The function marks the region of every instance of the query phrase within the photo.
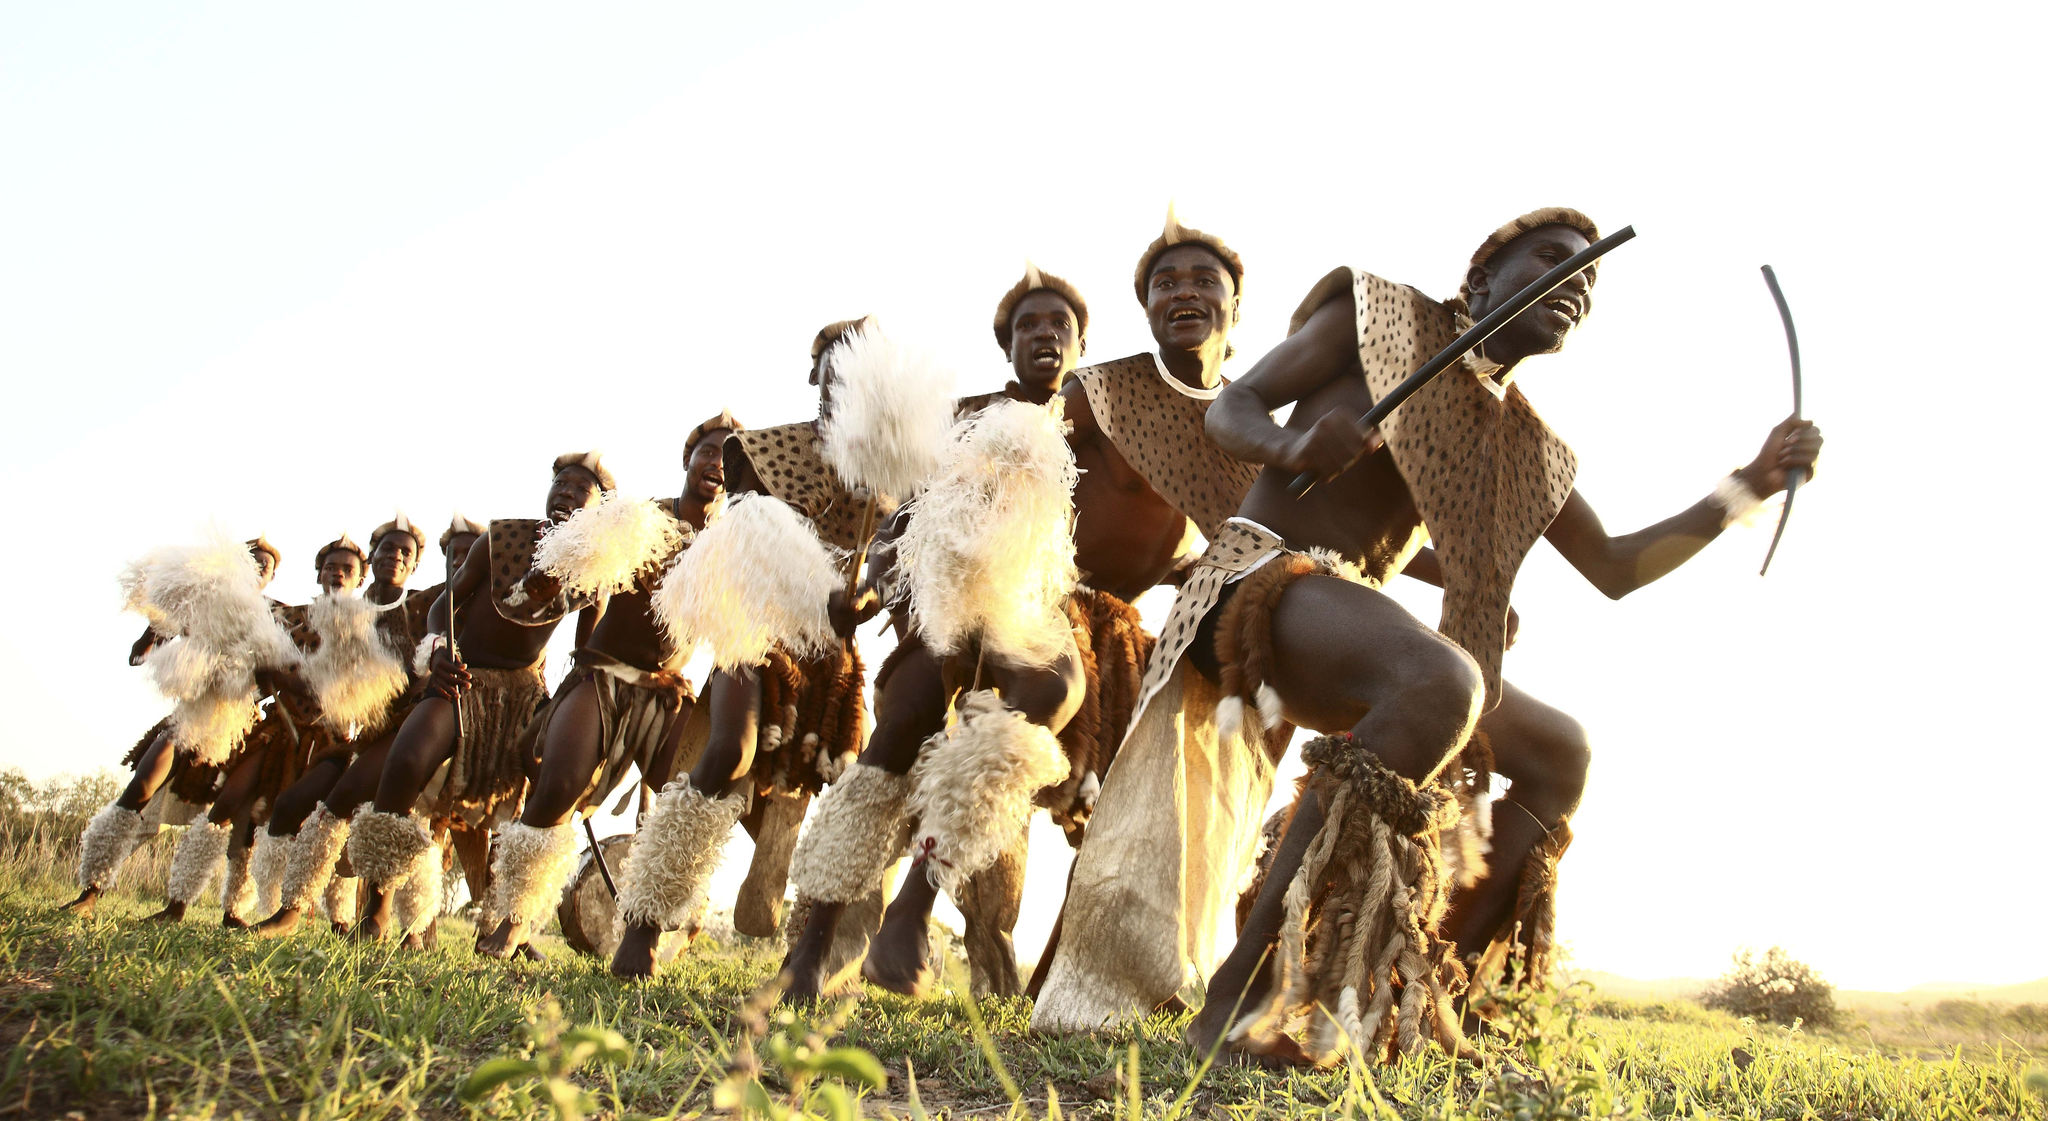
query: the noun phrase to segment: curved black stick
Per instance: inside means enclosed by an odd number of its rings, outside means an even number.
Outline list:
[[[1772,267],[1766,263],[1761,269],[1781,317],[1789,348],[1794,401],[1793,418],[1799,418],[1803,412],[1803,392],[1800,353],[1793,318]],[[1767,553],[1759,572],[1760,577],[1765,575],[1777,550],[1790,517],[1796,492],[1803,480],[1803,469],[1793,468],[1786,472],[1785,501]]]
[[[1402,403],[1444,370],[1461,359],[1504,325],[1611,250],[1637,236],[1631,225],[1598,241],[1547,272],[1486,315],[1439,353],[1432,357],[1368,410],[1359,420],[1361,427],[1372,429]],[[1312,472],[1302,472],[1289,484],[1289,491],[1296,499],[1307,493],[1317,482]]]

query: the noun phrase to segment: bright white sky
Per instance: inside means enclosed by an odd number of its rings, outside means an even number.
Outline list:
[[[2043,398],[2037,359],[1987,336],[2039,321],[2034,45],[2041,17],[2020,5],[1949,4],[1907,18],[1794,4],[1491,6],[878,4],[542,7],[10,5],[0,10],[0,366],[9,389],[0,470],[21,546],[0,559],[17,611],[0,642],[1,762],[40,776],[109,766],[164,707],[123,655],[140,623],[118,613],[113,577],[125,559],[216,522],[241,537],[264,531],[285,551],[282,597],[312,592],[311,548],[345,528],[360,538],[399,506],[417,518],[535,516],[555,453],[600,446],[630,492],[674,493],[683,432],[722,406],[759,425],[811,416],[804,350],[822,322],[870,311],[957,361],[964,390],[1003,380],[988,315],[1027,257],[1077,282],[1093,305],[1095,359],[1150,349],[1128,277],[1168,203],[1241,249],[1249,270],[1238,370],[1278,340],[1296,300],[1332,265],[1351,264],[1448,296],[1472,245],[1498,222],[1537,205],[1568,204],[1643,234],[1604,267],[1595,313],[1563,357],[1530,364],[1521,384],[1582,456],[1581,488],[1617,532],[1675,512],[1748,457],[1790,404],[1783,340],[1757,265],[1775,264],[1799,318],[1813,415],[1831,442],[1769,579],[1755,577],[1768,529],[1731,534],[1678,574],[1615,605],[1540,546],[1516,594],[1524,625],[1509,677],[1584,720],[1596,741],[1596,769],[1564,875],[1563,930],[1581,966],[1647,977],[1717,974],[1737,945],[1781,943],[1849,988],[2017,981],[2048,974],[2039,823],[2018,809],[2040,797],[2042,736],[2001,709],[2042,672],[2036,597],[2022,586],[2036,529],[2012,518]],[[1035,957],[1063,878],[1065,846],[1041,832],[1019,951]],[[1954,380],[1973,369],[1998,375],[1988,398]],[[1959,539],[1979,547],[1945,561],[1921,555]]]

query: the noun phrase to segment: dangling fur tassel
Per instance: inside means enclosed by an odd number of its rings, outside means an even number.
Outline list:
[[[403,659],[382,637],[375,624],[383,609],[357,596],[326,594],[314,599],[308,609],[308,623],[320,638],[319,648],[305,658],[304,674],[320,705],[322,722],[342,733],[377,721],[404,690],[409,681]]]
[[[702,907],[706,885],[722,858],[732,828],[746,807],[743,790],[715,800],[696,790],[686,776],[667,785],[638,830],[620,879],[617,913],[621,926],[652,925],[664,931],[684,929]]]
[[[513,821],[500,834],[492,871],[492,913],[500,919],[510,918],[515,925],[531,933],[545,925],[547,915],[561,903],[564,888],[575,873],[579,859],[574,825],[568,822],[542,829]]]
[[[907,577],[917,628],[936,654],[953,654],[978,635],[986,648],[1025,665],[1047,665],[1070,645],[1070,624],[1062,605],[1077,583],[1072,532],[1072,493],[1079,475],[1065,439],[1066,426],[1058,400],[1045,407],[1014,401],[997,402],[961,424],[946,450],[941,471],[918,501],[897,547],[899,568]]]
[[[280,904],[303,912],[312,908],[326,888],[343,854],[350,832],[349,821],[334,816],[325,803],[320,803],[289,845],[282,887]]]
[[[390,891],[414,870],[414,862],[422,851],[432,847],[432,839],[420,822],[411,816],[375,811],[372,805],[364,805],[353,817],[346,850],[353,869],[359,878],[375,890]]]
[[[328,921],[353,926],[358,921],[360,880],[354,876],[330,878],[322,894],[321,903]]]
[[[1005,706],[992,690],[980,690],[967,693],[960,702],[958,721],[921,754],[911,773],[912,789],[908,809],[919,821],[913,846],[913,857],[922,863],[933,885],[955,897],[965,880],[990,865],[1004,848],[1013,843],[1021,824],[1030,816],[1036,792],[1067,777],[1068,763],[1053,733]]]
[[[256,902],[252,912],[260,918],[275,915],[280,908],[283,883],[292,851],[295,847],[294,838],[272,834],[266,829],[258,833],[251,858],[251,872],[256,892]]]
[[[880,887],[883,874],[902,854],[909,844],[908,800],[911,787],[910,775],[895,775],[881,768],[856,762],[821,796],[798,841],[791,864],[790,879],[800,896],[835,903],[852,903]]]
[[[224,918],[248,922],[259,901],[259,894],[251,872],[252,854],[250,847],[242,844],[238,837],[231,836],[226,855],[226,873],[221,893]]]
[[[444,852],[438,845],[430,845],[415,857],[402,882],[393,891],[393,912],[400,938],[423,932],[440,915],[442,908],[444,880]]]
[[[786,504],[764,495],[736,496],[669,569],[652,599],[653,610],[677,649],[688,650],[701,641],[710,646],[716,667],[729,670],[759,664],[778,643],[799,660],[819,657],[840,645],[827,611],[830,594],[844,583],[837,561],[818,538],[811,523]]]
[[[534,566],[559,578],[563,592],[571,596],[609,596],[639,587],[642,577],[670,559],[682,547],[689,529],[651,501],[625,497],[618,491],[604,493],[597,504],[577,510],[566,522],[548,528],[535,551]]]
[[[849,488],[866,488],[873,493],[903,499],[917,492],[936,472],[954,419],[954,375],[930,354],[887,337],[872,319],[837,342],[828,357],[833,385],[830,411],[820,424],[820,452]]]
[[[218,824],[203,819],[187,827],[185,834],[181,837],[167,873],[166,895],[171,902],[189,905],[195,901],[208,889],[223,866],[233,826],[227,823]]]
[[[109,803],[93,816],[81,836],[78,877],[80,887],[107,890],[114,886],[119,870],[135,849],[153,830],[146,826],[140,812],[127,809],[116,803]]]

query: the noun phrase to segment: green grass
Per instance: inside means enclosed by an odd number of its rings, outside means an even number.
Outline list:
[[[595,961],[553,946],[546,962],[506,964],[474,958],[464,924],[449,920],[437,951],[353,946],[319,929],[271,943],[218,929],[204,907],[177,928],[142,924],[147,898],[115,892],[85,921],[52,910],[69,895],[53,848],[0,855],[0,1117],[447,1117],[776,1115],[794,1103],[822,1116],[1245,1117],[1272,1115],[1529,1118],[1584,1116],[2043,1118],[2048,1076],[2025,1047],[1994,1045],[1925,1058],[1917,1048],[1747,1024],[1682,1002],[1643,1005],[1570,997],[1522,1004],[1523,1038],[1488,1041],[1483,1064],[1459,1063],[1435,1052],[1382,1069],[1276,1073],[1240,1068],[1208,1068],[1178,1040],[1186,1017],[1163,1015],[1101,1038],[1038,1038],[1025,1031],[1030,1009],[1024,1000],[963,1001],[955,991],[922,1003],[880,994],[832,1012],[823,1026],[789,1018],[752,998],[780,953],[763,942],[700,943],[650,985],[621,986]],[[871,1068],[861,1051],[878,1058],[887,1088],[865,1090]]]

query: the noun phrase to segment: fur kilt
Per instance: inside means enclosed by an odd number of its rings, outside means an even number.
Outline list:
[[[759,794],[814,794],[840,773],[863,746],[865,727],[865,669],[856,647],[848,642],[820,659],[798,660],[781,647],[772,650],[766,663],[756,670],[762,680],[758,739],[751,777]]]
[[[630,769],[637,767],[644,777],[676,722],[695,700],[694,691],[677,670],[648,671],[596,651],[576,650],[573,668],[522,735],[522,758],[537,765],[557,706],[581,683],[590,682],[598,705],[601,761],[577,803],[579,809],[596,806],[617,789]]]
[[[517,670],[469,666],[472,687],[462,693],[456,705],[461,729],[454,752],[422,794],[420,805],[425,816],[433,822],[494,829],[515,817],[521,804],[527,781],[522,733],[548,698],[541,661]]]
[[[1086,688],[1081,707],[1057,737],[1071,764],[1067,779],[1038,793],[1036,800],[1065,831],[1071,844],[1078,845],[1093,802],[1092,793],[1083,789],[1092,774],[1099,786],[1135,714],[1144,671],[1155,639],[1144,630],[1138,609],[1113,595],[1085,586],[1078,587],[1064,604],[1081,659]]]

